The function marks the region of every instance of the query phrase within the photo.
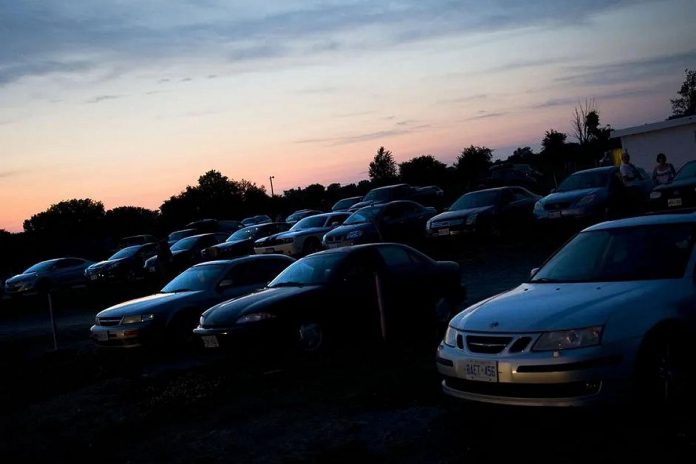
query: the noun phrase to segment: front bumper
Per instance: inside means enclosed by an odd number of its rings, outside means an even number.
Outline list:
[[[138,347],[155,342],[159,333],[155,324],[151,322],[144,323],[138,323],[108,326],[94,325],[90,328],[90,336],[97,346],[107,348],[131,348]]]
[[[438,371],[444,378],[442,385],[443,392],[450,396],[472,401],[521,406],[584,406],[618,399],[623,394],[630,376],[629,363],[619,355],[609,353],[600,346],[555,352],[536,352],[528,351],[512,354],[507,353],[498,355],[472,353],[467,350],[442,344],[437,349],[436,367]],[[490,381],[472,380],[467,370],[471,361],[493,363],[497,372],[497,377]]]
[[[280,244],[271,246],[259,247],[255,247],[254,250],[255,254],[281,254],[286,255],[292,257],[298,254],[293,242],[288,244]]]
[[[201,344],[206,348],[219,349],[230,351],[239,349],[245,351],[251,349],[259,350],[284,346],[291,341],[292,337],[289,330],[283,330],[282,326],[275,322],[268,321],[264,322],[250,323],[232,327],[226,327],[204,328],[199,325],[193,332],[201,340]]]

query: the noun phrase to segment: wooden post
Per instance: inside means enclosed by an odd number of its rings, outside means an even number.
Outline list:
[[[52,300],[52,296],[50,292],[47,293],[50,319],[51,326],[52,330],[53,344],[53,351],[58,351],[57,336],[57,328],[55,319],[54,314]]]

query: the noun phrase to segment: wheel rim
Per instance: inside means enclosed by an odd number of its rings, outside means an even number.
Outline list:
[[[301,350],[307,352],[317,351],[321,347],[323,340],[323,332],[320,325],[316,323],[306,323],[300,325],[298,329],[298,337],[299,335],[298,343]]]

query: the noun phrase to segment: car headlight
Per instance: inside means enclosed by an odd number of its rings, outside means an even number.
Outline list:
[[[450,326],[449,325],[445,333],[444,340],[445,345],[452,346],[452,347],[456,346],[456,341],[458,333],[456,329],[455,329]]]
[[[542,334],[533,347],[533,351],[551,351],[580,348],[599,345],[601,340],[602,327],[600,326],[586,328],[548,332]]]
[[[294,238],[286,238],[282,240],[282,243],[286,244],[290,244],[294,242]]]
[[[658,191],[654,191],[649,194],[650,199],[657,199],[661,198],[662,194],[662,192]]]
[[[153,314],[141,314],[143,315],[124,316],[121,320],[120,324],[128,324],[146,322],[154,319],[155,315]]]
[[[588,205],[592,203],[596,200],[596,196],[595,194],[591,194],[583,197],[578,201],[577,200],[576,206],[580,206],[579,207]]]
[[[543,212],[544,209],[542,204],[541,199],[534,204],[534,208],[533,208],[535,212]]]
[[[466,219],[466,225],[471,225],[475,224],[477,219],[478,213],[475,213],[468,215]]]
[[[363,231],[361,230],[350,231],[346,236],[346,239],[349,240],[355,239],[360,237],[363,235]]]
[[[236,320],[236,324],[242,324],[258,322],[277,318],[275,315],[268,313],[253,313],[251,314],[245,315]]]

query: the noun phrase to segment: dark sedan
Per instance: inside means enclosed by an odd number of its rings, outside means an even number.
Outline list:
[[[289,350],[296,349],[307,352],[319,350],[328,343],[341,342],[353,344],[383,337],[387,339],[414,341],[433,337],[437,323],[436,307],[441,300],[461,296],[459,265],[454,262],[435,261],[423,254],[405,245],[388,243],[365,245],[320,252],[306,257],[292,264],[261,291],[211,307],[201,317],[199,326],[194,332],[201,337],[205,347],[213,348],[228,344],[232,346],[261,343],[263,347],[278,344]]]
[[[363,208],[353,214],[340,226],[324,235],[323,243],[326,248],[333,248],[358,244],[388,241],[410,243],[417,243],[425,237],[425,223],[437,213],[433,207],[425,207],[415,202],[403,200]]]
[[[245,255],[254,254],[254,242],[258,239],[272,235],[281,232],[287,231],[291,226],[286,223],[267,223],[243,228],[233,233],[222,243],[205,248],[201,253],[203,260],[220,259],[228,259]]]
[[[679,171],[671,183],[657,186],[653,190],[650,195],[650,209],[654,211],[671,209],[688,208],[696,208],[696,161],[690,161],[681,167]]]
[[[331,209],[333,212],[346,211],[354,205],[362,201],[363,197],[361,196],[357,196],[353,197],[350,197],[342,199],[338,201],[333,205]]]
[[[244,227],[255,225],[263,224],[272,222],[272,219],[267,215],[258,215],[249,217],[242,219],[241,224]]]
[[[579,171],[567,177],[554,192],[539,200],[534,206],[534,214],[537,219],[560,222],[566,220],[581,222],[590,222],[642,212],[646,205],[649,193],[652,188],[652,182],[643,169],[638,169],[642,178],[628,186],[623,183],[620,176],[618,167],[610,166]]]
[[[191,332],[196,325],[201,314],[206,309],[222,301],[248,294],[264,286],[288,266],[294,262],[292,258],[276,255],[253,256],[223,261],[214,261],[198,264],[188,269],[168,283],[159,293],[145,297],[132,300],[113,306],[98,313],[94,325],[91,329],[91,337],[99,346],[110,347],[135,347],[152,342],[169,340],[177,342],[190,338]]]
[[[159,263],[159,256],[153,256],[145,261],[144,268],[149,274],[167,274],[173,272],[179,272],[202,260],[201,251],[204,249],[224,241],[228,234],[222,233],[206,233],[183,238],[170,247],[171,255],[171,262],[165,264]]]
[[[175,231],[169,234],[167,240],[169,245],[171,246],[178,241],[184,238],[199,234],[198,230],[194,228],[184,229]]]
[[[426,226],[428,237],[445,237],[458,236],[471,232],[496,235],[509,230],[527,227],[533,223],[534,219],[533,211],[534,205],[541,197],[532,193],[521,187],[502,187],[471,192],[463,195],[452,204],[447,211],[436,216],[429,220]]]
[[[148,244],[130,246],[120,250],[106,260],[90,265],[85,271],[85,276],[89,281],[94,282],[114,281],[118,280],[125,281],[132,281],[143,277],[145,273],[144,268],[145,261],[151,257],[157,254],[157,243],[146,243]]]
[[[14,276],[6,280],[4,289],[7,296],[29,294],[62,289],[74,286],[83,285],[87,283],[84,273],[86,268],[92,264],[93,262],[78,258],[67,257],[43,261],[38,263],[30,267],[20,274]]]
[[[288,224],[294,224],[303,219],[307,217],[322,213],[322,211],[310,209],[303,209],[294,212],[288,216],[285,220]]]

